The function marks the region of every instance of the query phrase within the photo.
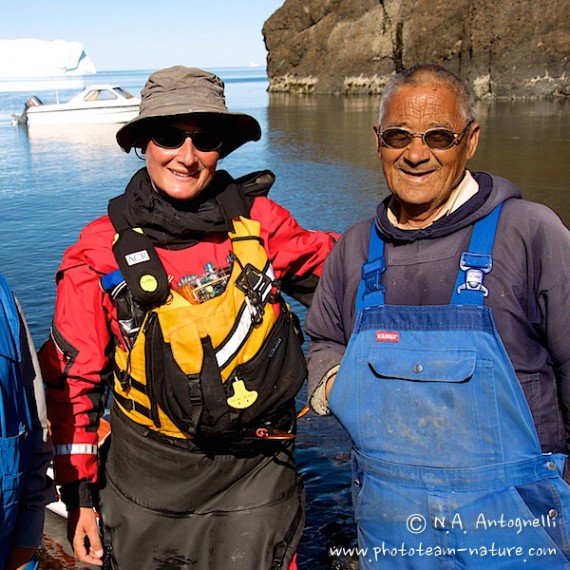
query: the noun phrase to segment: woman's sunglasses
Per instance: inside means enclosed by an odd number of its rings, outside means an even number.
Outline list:
[[[213,131],[186,131],[173,127],[168,126],[155,129],[151,136],[151,140],[158,146],[167,149],[176,149],[183,145],[187,137],[190,138],[196,150],[203,152],[209,152],[217,150],[221,147],[223,140],[222,136],[219,132]]]
[[[424,132],[411,132],[405,129],[396,127],[387,129],[383,131],[377,130],[377,134],[383,146],[393,149],[402,149],[408,146],[412,141],[414,137],[420,137],[425,145],[432,149],[443,150],[451,148],[455,144],[459,144],[467,130],[474,122],[474,120],[470,120],[461,132],[455,133],[449,129],[440,127],[431,129]]]

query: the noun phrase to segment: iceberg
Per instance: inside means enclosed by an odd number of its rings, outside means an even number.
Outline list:
[[[79,42],[59,40],[16,39],[14,40],[0,40],[0,91],[17,90],[29,87],[32,83],[35,87],[43,85],[47,88],[61,85],[66,86],[68,82],[57,81],[95,74],[97,70],[89,57],[85,52],[83,44]],[[73,87],[78,84],[72,81]]]

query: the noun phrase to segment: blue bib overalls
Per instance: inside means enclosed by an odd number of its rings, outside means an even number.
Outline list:
[[[12,293],[4,280],[0,275],[0,482],[1,486],[0,501],[0,569],[4,569],[10,548],[10,537],[15,527],[24,480],[25,471],[30,462],[32,451],[32,438],[30,434],[32,422],[29,406],[20,372],[21,353],[20,348],[20,323],[19,316]],[[27,568],[38,567],[29,564]]]
[[[385,266],[382,242],[373,223],[368,262],[363,265],[363,277],[357,297],[357,315],[355,327],[329,398],[330,408],[353,439],[353,497],[359,540],[361,568],[410,568],[419,569],[478,568],[570,568],[570,541],[569,537],[570,487],[560,478],[565,456],[542,453],[531,413],[512,365],[496,329],[490,308],[484,306],[484,275],[492,269],[491,249],[501,207],[475,225],[469,251],[464,253],[450,306],[385,306],[381,279]]]

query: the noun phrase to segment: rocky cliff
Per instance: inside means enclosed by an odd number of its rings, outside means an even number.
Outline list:
[[[268,57],[269,90],[273,92],[320,93],[350,94],[355,93],[380,94],[388,77],[395,72],[419,62],[440,63],[467,81],[478,98],[570,97],[570,1],[564,0],[285,0],[284,5],[266,21],[263,31]]]

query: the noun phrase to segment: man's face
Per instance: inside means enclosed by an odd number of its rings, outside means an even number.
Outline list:
[[[386,182],[400,206],[399,221],[404,225],[409,223],[411,227],[421,227],[427,225],[434,219],[453,191],[462,180],[467,162],[475,153],[479,137],[479,126],[476,122],[466,132],[459,144],[455,144],[448,149],[433,149],[427,146],[420,137],[414,137],[408,146],[399,150],[381,146],[377,136],[378,150]],[[414,133],[421,133],[436,127],[444,127],[457,133],[463,130],[467,122],[461,115],[459,105],[452,89],[443,83],[434,82],[423,85],[403,86],[389,99],[379,130],[383,131],[392,127],[402,127]]]

